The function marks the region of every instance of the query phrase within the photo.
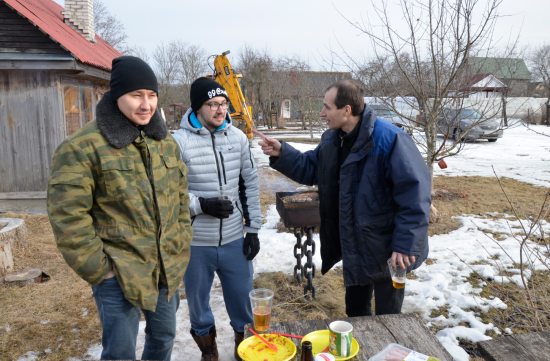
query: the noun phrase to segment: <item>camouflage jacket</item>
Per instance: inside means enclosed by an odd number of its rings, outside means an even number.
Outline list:
[[[167,130],[158,110],[149,123],[140,130],[125,117],[107,92],[97,106],[97,120],[89,123],[64,140],[54,154],[47,199],[48,212],[58,247],[67,263],[79,276],[92,285],[98,285],[106,276],[113,269],[128,301],[141,308],[154,311],[157,305],[159,280],[165,277],[168,288],[168,301],[178,288],[189,260],[189,247],[192,237],[189,207],[187,169],[181,159],[177,144]]]

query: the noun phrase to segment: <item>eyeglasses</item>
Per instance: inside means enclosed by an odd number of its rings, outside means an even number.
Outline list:
[[[226,110],[228,108],[229,104],[229,102],[224,102],[220,104],[220,103],[213,102],[211,103],[205,103],[205,105],[209,106],[212,111],[216,111],[221,108],[222,110]]]

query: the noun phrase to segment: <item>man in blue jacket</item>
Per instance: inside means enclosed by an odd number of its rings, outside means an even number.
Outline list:
[[[428,231],[431,187],[428,168],[412,139],[405,132],[388,122],[377,117],[372,109],[365,105],[362,91],[353,81],[345,80],[333,84],[326,90],[323,109],[320,115],[326,120],[329,129],[323,135],[320,143],[314,150],[302,153],[285,142],[263,136],[259,143],[264,153],[270,156],[270,166],[299,183],[318,186],[320,200],[322,273],[326,274],[338,261],[343,260],[344,282],[346,289],[346,312],[349,317],[371,315],[371,298],[375,294],[375,311],[376,315],[400,313],[404,297],[404,289],[395,289],[392,284],[387,261],[391,257],[393,268],[400,267],[410,271],[419,267],[428,256]]]

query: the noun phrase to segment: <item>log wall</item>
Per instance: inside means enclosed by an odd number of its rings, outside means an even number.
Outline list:
[[[44,54],[70,54],[47,35],[42,32],[25,18],[20,15],[14,10],[8,7],[4,1],[0,0],[0,53],[21,53]]]

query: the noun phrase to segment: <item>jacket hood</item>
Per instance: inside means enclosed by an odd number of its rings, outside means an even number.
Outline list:
[[[124,148],[131,144],[134,140],[140,136],[140,131],[137,126],[130,121],[120,110],[115,100],[113,100],[108,90],[97,105],[96,110],[96,118],[99,129],[110,145],[118,149]],[[167,136],[168,131],[160,113],[157,108],[149,123],[142,128],[144,133],[148,136],[156,140],[164,140]]]
[[[193,111],[192,108],[188,108],[188,109],[185,114],[184,114],[180,123],[180,128],[191,131],[192,132],[198,134],[205,135],[209,135],[210,131],[204,127],[199,128],[195,128],[191,123],[190,119],[189,119]],[[225,130],[229,129],[232,125],[232,120],[228,112],[227,111],[226,118],[225,122],[226,120]]]

